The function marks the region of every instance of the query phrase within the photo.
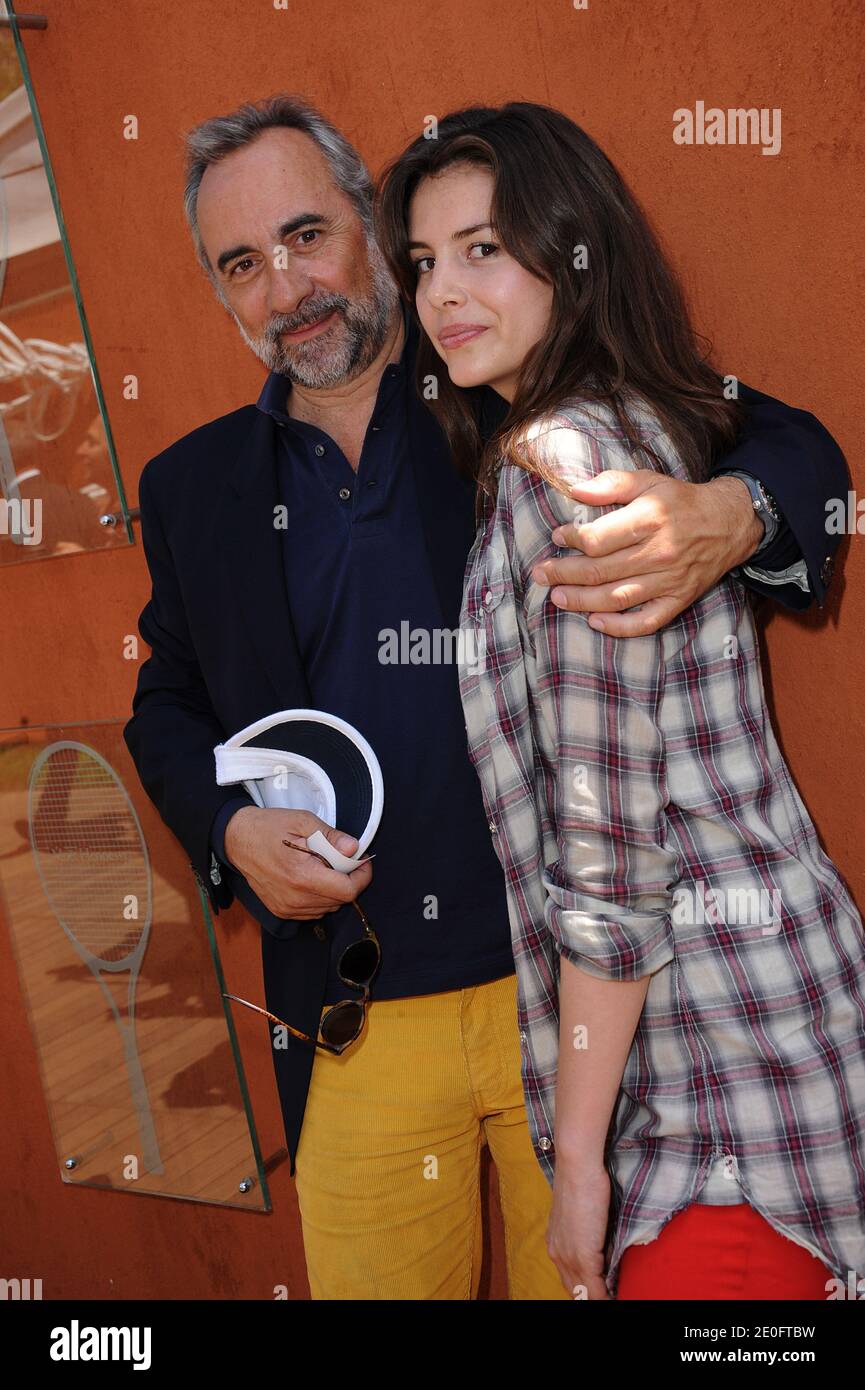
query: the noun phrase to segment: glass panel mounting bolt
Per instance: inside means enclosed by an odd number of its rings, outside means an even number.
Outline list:
[[[115,528],[123,522],[123,514],[119,512],[113,512],[100,515],[99,519],[99,525],[105,528]],[[128,509],[129,520],[132,521],[140,520],[140,508],[135,507]]]
[[[288,1156],[287,1148],[283,1147],[274,1152],[262,1165],[264,1174],[268,1174],[285,1161]],[[255,1177],[247,1176],[239,1184],[239,1192],[245,1194],[252,1190],[257,1184]]]

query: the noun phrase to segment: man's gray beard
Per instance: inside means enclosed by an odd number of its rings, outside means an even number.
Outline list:
[[[339,293],[323,294],[305,303],[299,315],[275,315],[260,338],[249,336],[232,311],[244,341],[267,368],[309,389],[323,389],[351,379],[367,368],[381,351],[398,297],[397,289],[376,247],[376,254],[370,256],[371,282],[369,293],[363,298],[351,300]],[[284,344],[280,335],[308,325],[334,309],[339,316],[328,329],[313,338],[294,344]]]

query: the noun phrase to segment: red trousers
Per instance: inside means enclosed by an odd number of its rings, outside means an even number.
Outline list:
[[[675,1215],[651,1243],[627,1247],[620,1264],[617,1299],[625,1300],[826,1300],[826,1282],[834,1277],[831,1270],[810,1253],[777,1231],[746,1202],[729,1205],[714,1205],[694,1203]]]

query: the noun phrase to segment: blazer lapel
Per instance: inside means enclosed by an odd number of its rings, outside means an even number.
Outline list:
[[[238,620],[244,625],[273,689],[273,705],[265,714],[282,708],[309,707],[309,689],[300,659],[286,586],[282,547],[286,543],[284,531],[274,525],[278,497],[276,473],[279,444],[276,421],[257,409],[245,445],[236,456],[216,519],[215,538],[222,551],[230,583],[237,600]],[[249,683],[251,698],[257,694],[251,673],[238,672],[238,679]]]

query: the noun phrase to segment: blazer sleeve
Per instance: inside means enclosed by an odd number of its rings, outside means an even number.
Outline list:
[[[542,478],[515,467],[505,470],[511,491],[512,567],[519,572],[534,668],[532,718],[546,726],[553,751],[551,812],[558,857],[545,867],[546,924],[557,950],[590,975],[617,980],[635,979],[662,969],[675,955],[671,911],[674,887],[681,875],[681,864],[666,832],[665,747],[658,714],[664,686],[664,645],[682,640],[672,629],[642,637],[618,639],[589,628],[586,615],[559,610],[530,578],[533,564],[560,553],[550,540],[551,529],[574,519],[574,502]],[[547,438],[563,488],[608,468],[635,467],[625,450],[608,446],[575,428],[554,429]],[[610,508],[583,508],[590,521]]]
[[[238,799],[237,787],[216,784],[213,748],[227,736],[214,712],[188,628],[181,591],[156,501],[151,460],[142,473],[139,485],[142,542],[152,584],[151,597],[139,617],[139,632],[152,651],[140,670],[130,718],[124,729],[124,738],[146,792],[187,853],[198,884],[206,893],[215,912],[230,905],[234,895],[212,852],[210,837],[215,817],[226,802]]]
[[[735,572],[750,589],[770,597],[795,610],[806,610],[815,599],[821,608],[834,571],[835,556],[841,537],[826,533],[827,504],[832,498],[845,497],[850,486],[849,470],[840,447],[814,414],[791,407],[740,382],[738,391],[746,409],[739,446],[716,462],[713,472],[715,477],[739,469],[760,480],[776,499],[785,522],[784,533],[772,546]]]

